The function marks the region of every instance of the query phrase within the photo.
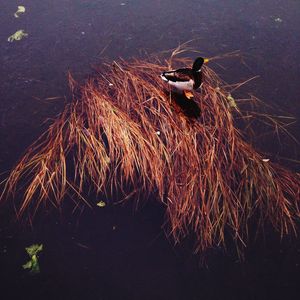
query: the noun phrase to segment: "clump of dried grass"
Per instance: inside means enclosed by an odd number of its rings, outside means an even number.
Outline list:
[[[64,111],[53,123],[42,137],[30,147],[25,155],[12,171],[6,181],[4,195],[14,194],[20,181],[27,180],[24,197],[18,211],[21,215],[30,205],[37,209],[42,202],[51,201],[55,206],[59,206],[68,190],[76,191],[79,199],[83,199],[82,194],[86,182],[98,192],[117,189],[136,191],[140,193],[154,193],[165,205],[172,234],[176,242],[192,231],[196,236],[196,251],[200,252],[208,248],[225,242],[225,232],[229,231],[235,240],[244,243],[249,219],[255,214],[261,223],[269,222],[284,235],[295,230],[295,222],[299,215],[299,191],[300,175],[292,173],[277,165],[267,161],[244,140],[234,123],[233,112],[236,108],[222,82],[213,70],[205,65],[203,90],[195,95],[194,101],[188,103],[180,97],[166,92],[166,87],[159,77],[160,73],[171,66],[179,66],[191,65],[191,60],[172,56],[170,61],[161,61],[157,56],[147,60],[120,61],[103,65],[98,77],[90,80],[79,88],[80,96],[67,106]],[[71,79],[71,88],[76,89],[75,84]]]

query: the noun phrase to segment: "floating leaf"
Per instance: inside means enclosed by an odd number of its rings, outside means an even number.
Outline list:
[[[24,6],[18,6],[18,10],[14,13],[14,16],[17,18],[19,18],[19,15],[26,12],[24,11],[26,10]]]
[[[31,256],[35,255],[39,252],[43,250],[43,244],[37,245],[39,244],[34,244],[26,248],[25,249],[29,256]]]
[[[30,260],[22,266],[24,270],[25,269],[29,269],[30,271],[30,273],[35,274],[40,272],[40,269],[38,261],[38,255],[37,257],[38,252],[42,251],[43,250],[43,246],[42,244],[38,245],[39,244],[34,244],[29,247],[24,248],[30,257]]]
[[[18,41],[22,39],[23,38],[28,36],[28,32],[27,34],[23,29],[21,30],[19,30],[12,35],[8,37],[8,42]]]
[[[237,109],[237,105],[235,100],[230,93],[227,97],[227,99],[229,102],[230,107],[232,107],[236,109]]]
[[[27,263],[23,265],[23,269],[29,269],[31,274],[36,274],[40,272],[40,269],[38,261],[37,255],[33,255],[31,258],[31,260],[27,262]]]
[[[106,203],[104,201],[100,201],[97,203],[97,207],[98,206],[102,208],[106,206]]]
[[[29,261],[21,267],[25,268],[23,269],[31,269],[33,264],[32,260]]]
[[[273,20],[278,23],[282,23],[284,21],[280,18],[278,17]]]

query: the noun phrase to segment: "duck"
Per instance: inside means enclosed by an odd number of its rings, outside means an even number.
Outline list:
[[[199,57],[195,59],[192,68],[183,68],[175,70],[166,71],[161,74],[160,77],[171,86],[176,88],[179,92],[183,92],[184,96],[189,100],[193,98],[193,94],[192,91],[196,91],[200,89],[202,84],[202,68],[203,64],[208,62],[210,59]]]

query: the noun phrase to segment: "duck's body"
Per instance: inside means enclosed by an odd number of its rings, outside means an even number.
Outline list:
[[[205,60],[201,57],[198,57],[194,62],[192,68],[186,68],[169,71],[163,72],[160,77],[170,85],[174,87],[179,91],[183,91],[187,98],[190,99],[193,97],[192,91],[195,91],[201,88],[202,82],[202,73],[201,69],[203,64]]]
[[[164,72],[161,74],[161,78],[165,81],[172,86],[173,86],[179,90],[186,90],[191,91],[196,90],[201,87],[202,81],[202,73],[201,71],[195,72],[191,69],[185,68],[186,69],[181,69],[170,71]]]

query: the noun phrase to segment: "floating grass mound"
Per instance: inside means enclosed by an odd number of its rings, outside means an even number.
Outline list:
[[[161,61],[156,57],[146,60],[121,61],[103,65],[100,74],[79,87],[70,79],[70,85],[76,95],[73,100],[40,138],[29,149],[10,174],[6,182],[4,196],[15,194],[19,182],[27,182],[24,192],[24,197],[19,207],[20,214],[30,207],[36,209],[43,203],[50,202],[56,206],[60,205],[68,191],[76,191],[79,200],[84,200],[84,189],[87,185],[100,193],[120,190],[129,195],[136,193],[143,197],[150,194],[165,205],[171,233],[177,241],[193,231],[196,238],[196,251],[200,252],[212,246],[225,243],[225,233],[229,232],[235,241],[245,243],[250,218],[254,216],[259,224],[270,223],[284,235],[295,230],[299,212],[300,176],[268,161],[244,140],[239,130],[235,127],[233,114],[236,108],[218,76],[207,66],[202,67],[204,81],[201,93],[196,93],[193,101],[188,101],[180,96],[171,94],[159,76],[160,72],[175,66],[190,66],[192,62],[188,59],[172,57],[169,61]]]

